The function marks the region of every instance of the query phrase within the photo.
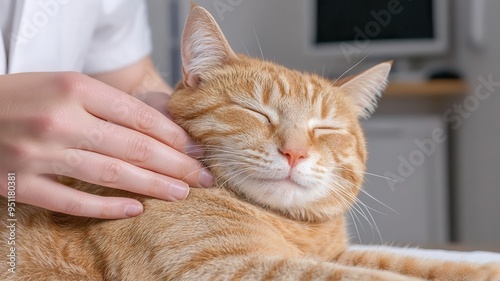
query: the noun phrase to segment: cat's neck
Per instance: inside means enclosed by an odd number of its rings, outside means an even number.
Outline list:
[[[329,221],[316,223],[293,220],[286,220],[278,219],[274,216],[270,216],[269,221],[277,228],[278,228],[285,238],[285,239],[294,244],[303,252],[310,256],[325,260],[334,260],[341,252],[345,250],[348,244],[348,236],[346,232],[345,220],[344,217],[339,217]],[[317,243],[317,241],[321,241],[321,243]]]
[[[230,201],[232,208],[242,209],[250,216],[258,218],[261,221],[272,224],[277,231],[289,242],[295,245],[299,250],[305,254],[325,260],[332,260],[340,254],[348,246],[348,241],[345,224],[345,220],[343,216],[333,218],[327,221],[315,222],[297,220],[255,204],[246,199],[241,195],[236,192],[224,187],[218,186],[218,187],[206,189],[193,189],[192,192],[195,197],[202,196],[204,201],[208,200],[214,203],[214,198],[224,198]],[[322,241],[322,243],[317,243],[317,241]]]

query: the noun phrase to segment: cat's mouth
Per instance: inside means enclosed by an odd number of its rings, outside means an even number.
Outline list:
[[[289,176],[287,177],[282,179],[266,180],[267,181],[274,185],[273,187],[285,189],[296,188],[306,188],[306,187],[300,184]]]
[[[293,169],[285,169],[273,171],[272,169],[267,171],[260,171],[257,173],[250,173],[248,177],[261,182],[267,185],[278,185],[284,187],[291,186],[289,187],[294,187],[307,188],[304,185],[304,181],[302,173],[299,173]]]
[[[296,185],[297,183],[289,176],[285,178],[280,180],[277,180],[277,182],[280,182],[284,184],[292,184]]]

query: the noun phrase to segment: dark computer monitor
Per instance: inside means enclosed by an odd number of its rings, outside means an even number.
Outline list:
[[[448,5],[446,0],[316,0],[311,1],[309,26],[311,35],[310,46],[312,51],[323,54],[342,55],[348,58],[370,54],[389,57],[400,56],[413,56],[435,54],[441,53],[446,50],[448,38]]]

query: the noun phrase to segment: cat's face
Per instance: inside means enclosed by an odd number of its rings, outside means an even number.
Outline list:
[[[362,183],[366,159],[364,137],[358,121],[359,116],[366,116],[374,107],[374,100],[384,87],[390,63],[381,64],[351,79],[340,86],[333,86],[332,82],[319,77],[290,70],[272,63],[235,55],[211,16],[202,8],[194,6],[188,19],[184,33],[183,50],[184,83],[178,85],[169,104],[170,113],[200,144],[206,151],[206,163],[217,178],[217,183],[222,184],[245,196],[248,200],[297,219],[318,221],[342,214],[352,205]]]

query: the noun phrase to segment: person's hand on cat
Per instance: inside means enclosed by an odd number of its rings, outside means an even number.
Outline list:
[[[25,73],[0,76],[0,171],[5,179],[9,172],[16,172],[16,201],[27,203],[55,211],[80,216],[104,218],[123,218],[139,215],[143,208],[139,201],[128,198],[102,197],[81,192],[57,182],[57,175],[62,175],[101,185],[168,200],[182,200],[188,195],[188,184],[195,187],[210,186],[212,182],[211,174],[197,161],[187,155],[193,155],[195,145],[186,132],[159,112],[127,94],[85,75],[76,73]],[[0,194],[6,198],[7,187],[2,179]]]
[[[170,94],[167,94],[163,92],[147,92],[143,93],[133,94],[133,96],[137,98],[143,102],[147,104],[158,111],[164,115],[168,118],[172,120],[172,118],[170,114],[167,109],[167,105],[169,100],[170,100]]]

